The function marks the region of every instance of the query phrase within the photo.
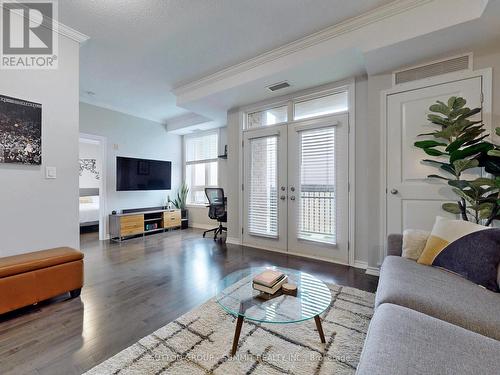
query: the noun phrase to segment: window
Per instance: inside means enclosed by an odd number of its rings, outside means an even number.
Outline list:
[[[347,91],[342,92],[317,98],[295,103],[294,108],[294,120],[297,120],[343,112],[348,110],[348,95]]]
[[[247,119],[247,128],[250,129],[265,126],[273,125],[286,122],[288,121],[288,105],[273,108],[251,113],[248,114]]]
[[[207,201],[204,190],[207,187],[216,187],[218,184],[218,132],[212,132],[208,133],[202,133],[195,135],[184,136],[185,150],[185,180],[189,190],[187,202],[189,204],[205,205]]]
[[[317,95],[313,97],[303,98],[290,98],[286,104],[274,107],[261,109],[260,110],[246,113],[246,121],[244,125],[246,130],[252,129],[306,119],[335,114],[348,111],[349,103],[348,90],[340,91],[328,94],[323,92],[323,96]],[[293,118],[289,118],[289,113],[293,114]]]

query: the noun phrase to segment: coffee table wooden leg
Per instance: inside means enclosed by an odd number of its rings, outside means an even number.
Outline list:
[[[236,352],[238,347],[239,339],[243,322],[243,317],[242,315],[238,315],[235,332],[234,336],[232,349],[231,354],[231,356],[234,356]]]
[[[324,334],[320,317],[317,315],[314,317],[317,329],[322,343],[326,343],[325,337]]]

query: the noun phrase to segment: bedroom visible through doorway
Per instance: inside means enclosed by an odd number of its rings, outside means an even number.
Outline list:
[[[105,223],[104,219],[105,207],[105,142],[104,138],[97,136],[80,134],[79,143],[79,220],[81,233],[94,232],[99,232],[99,238],[104,240],[105,232]]]

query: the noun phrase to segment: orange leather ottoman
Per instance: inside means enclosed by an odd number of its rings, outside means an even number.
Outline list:
[[[83,253],[69,247],[62,247],[53,249],[45,250],[0,258],[0,314],[4,313],[51,298],[70,291],[72,298],[79,296],[83,285]]]

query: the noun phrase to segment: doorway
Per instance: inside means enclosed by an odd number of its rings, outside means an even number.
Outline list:
[[[347,264],[349,260],[348,246],[349,228],[349,166],[348,160],[349,146],[348,125],[349,117],[346,111],[336,114],[247,130],[243,135],[244,154],[243,217],[243,242],[247,245]]]
[[[106,208],[106,140],[104,137],[81,133],[79,140],[79,213],[80,233],[95,231],[99,233],[99,240],[105,240],[107,231]]]

